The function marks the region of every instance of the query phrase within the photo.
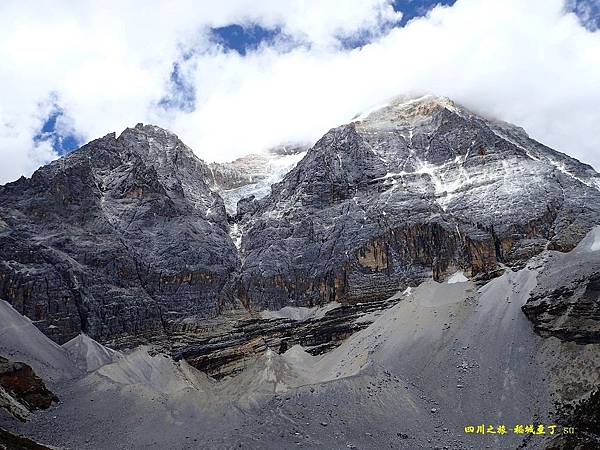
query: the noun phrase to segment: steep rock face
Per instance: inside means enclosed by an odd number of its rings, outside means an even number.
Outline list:
[[[305,154],[302,146],[272,150],[268,157],[248,157],[229,164],[204,164],[174,135],[157,127],[141,125],[94,141],[71,154],[38,170],[32,177],[0,187],[0,294],[48,335],[61,344],[83,332],[98,340],[125,343],[132,334],[155,339],[157,335],[177,333],[183,321],[203,320],[241,302],[247,309],[318,305],[333,301],[348,303],[383,300],[407,286],[414,286],[431,277],[439,281],[460,270],[475,280],[492,278],[504,264],[518,267],[546,248],[563,251],[571,249],[600,219],[600,178],[592,168],[533,141],[518,127],[481,118],[444,98],[427,97],[399,100],[353,122],[330,131]],[[282,181],[271,186],[291,166]]]
[[[568,253],[553,252],[549,254],[545,267],[538,277],[539,283],[524,306],[523,311],[529,319],[533,322],[536,332],[543,336],[553,336],[565,341],[573,341],[581,344],[600,343],[600,227],[596,227],[574,250]]]
[[[21,313],[31,318],[42,331],[61,344],[83,331],[96,339],[123,333],[160,332],[165,324],[182,316],[196,315],[203,317],[217,313],[222,292],[231,274],[239,265],[236,249],[228,235],[227,217],[222,199],[209,188],[210,170],[175,135],[157,127],[140,124],[116,137],[114,133],[91,142],[80,149],[36,171],[30,179],[23,178],[0,188],[0,295],[7,300]]]
[[[324,311],[319,315],[300,320],[285,317],[277,318],[248,318],[220,323],[216,330],[193,329],[182,332],[173,338],[177,343],[171,353],[176,360],[183,359],[198,369],[217,379],[231,375],[242,370],[259,355],[270,349],[282,354],[295,345],[301,345],[309,354],[316,355],[325,353],[341,344],[347,337],[371,324],[379,314],[396,303],[398,298],[385,299],[353,305],[343,305]]]
[[[518,266],[547,247],[565,251],[572,248],[600,218],[600,178],[592,168],[532,140],[518,127],[481,118],[445,99],[427,96],[419,99],[400,99],[366,117],[328,132],[281,182],[273,186],[271,195],[261,200],[246,200],[239,218],[243,234],[241,245],[242,266],[239,297],[245,304],[276,309],[286,305],[314,305],[334,300],[344,302],[386,298],[404,285],[414,285],[431,276],[438,280],[460,269],[470,276],[488,277],[501,264]]]

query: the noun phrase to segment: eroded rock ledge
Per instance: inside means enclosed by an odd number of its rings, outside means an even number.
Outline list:
[[[596,227],[571,253],[552,252],[548,254],[545,269],[540,273],[538,286],[531,294],[529,299],[522,309],[525,314],[534,325],[535,332],[543,336],[553,336],[565,341],[571,341],[583,344],[600,343],[600,227]]]
[[[4,408],[10,413],[20,420],[25,420],[31,411],[47,409],[58,401],[58,397],[49,390],[47,388],[41,378],[38,377],[30,366],[24,363],[12,361],[0,356],[0,407]]]
[[[283,178],[266,189],[270,194],[240,199],[235,215],[226,213],[224,191],[247,187],[258,168],[252,158],[229,167],[206,164],[172,133],[155,126],[138,124],[119,135],[109,134],[36,171],[29,180],[24,178],[0,187],[0,296],[59,344],[83,332],[102,342],[130,339],[130,343],[169,340],[185,319],[221,323],[230,332],[235,326],[226,324],[226,312],[241,306],[248,312],[286,307],[313,307],[334,301],[347,305],[384,300],[398,291],[431,278],[440,281],[458,271],[470,277],[490,277],[505,265],[516,269],[547,249],[571,250],[598,221],[600,214],[600,176],[590,167],[533,140],[517,127],[485,119],[446,99],[429,96],[417,99],[398,99],[383,108],[325,134]],[[538,323],[563,315],[559,309],[549,310],[541,302],[535,316],[549,315]],[[595,306],[583,298],[581,314],[594,314]],[[252,336],[252,323],[243,325]]]
[[[322,354],[340,345],[343,340],[353,333],[366,327],[373,322],[378,313],[396,304],[397,298],[349,305],[341,305],[327,312],[323,316],[300,321],[286,318],[265,319],[261,318],[249,318],[221,323],[217,328],[174,333],[170,337],[172,344],[171,353],[176,360],[182,359],[216,379],[236,373],[268,349],[282,353],[298,343],[308,352],[314,355]]]

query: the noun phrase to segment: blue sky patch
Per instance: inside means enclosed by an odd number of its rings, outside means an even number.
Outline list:
[[[213,28],[210,30],[213,40],[221,44],[227,49],[235,51],[244,56],[247,52],[255,50],[263,43],[272,43],[277,37],[281,35],[281,31],[279,28],[269,29],[256,24],[248,25],[231,24],[223,27]]]
[[[401,27],[405,25],[411,20],[417,17],[424,16],[432,9],[439,4],[440,5],[452,6],[457,0],[397,0],[393,2],[393,7],[395,11],[402,12],[403,16],[400,24]]]
[[[262,44],[272,44],[276,39],[285,37],[280,28],[268,28],[255,24],[244,25],[236,24],[229,25],[210,29],[211,39],[220,44],[226,49],[235,51],[244,56],[249,52],[256,50]],[[371,42],[394,27],[402,27],[413,18],[426,15],[428,11],[439,4],[452,6],[456,0],[397,0],[393,2],[394,10],[404,13],[402,19],[398,23],[386,24],[384,28],[375,33],[366,31],[339,38],[344,48],[349,49],[361,47]]]
[[[175,62],[172,67],[169,83],[168,92],[158,103],[159,106],[165,109],[177,109],[186,112],[191,112],[195,110],[196,92],[194,84],[182,73],[182,66],[180,62]],[[185,55],[183,59],[185,61],[189,59],[192,55]]]
[[[373,41],[376,36],[369,32],[361,32],[350,36],[338,37],[338,38],[344,49],[352,49],[361,47],[366,45]]]
[[[595,31],[600,30],[600,0],[568,0],[566,6],[568,11],[574,12],[579,18],[582,25],[590,31]]]
[[[349,36],[339,38],[344,48],[351,49],[361,47],[368,44],[377,38],[387,33],[393,28],[405,26],[411,20],[417,17],[424,16],[437,5],[445,5],[452,6],[457,0],[396,0],[391,4],[396,12],[402,12],[402,19],[396,23],[390,23],[386,24],[376,33],[366,31]]]
[[[50,142],[54,151],[60,155],[64,155],[76,149],[82,145],[82,139],[74,133],[62,133],[57,128],[57,123],[64,115],[62,108],[55,106],[45,120],[39,132],[35,135],[33,139],[35,143],[46,142]]]

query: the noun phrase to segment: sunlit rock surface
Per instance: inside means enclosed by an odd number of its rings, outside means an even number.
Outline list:
[[[331,301],[347,302],[385,298],[402,286],[414,285],[432,276],[438,281],[459,270],[471,277],[490,277],[501,264],[520,268],[531,257],[548,248],[565,251],[573,248],[598,221],[600,214],[600,177],[592,168],[531,139],[519,128],[480,117],[444,98],[428,96],[416,99],[398,99],[349,124],[333,129],[324,136],[283,180],[273,186],[271,195],[247,207],[240,226],[244,231],[240,244],[242,264],[239,297],[245,304],[277,309],[285,305],[310,306]]]

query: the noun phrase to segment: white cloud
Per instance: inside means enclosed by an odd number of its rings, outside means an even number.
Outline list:
[[[523,126],[535,139],[600,167],[600,137],[595,131],[600,118],[600,32],[587,31],[573,14],[566,14],[562,0],[459,0],[453,7],[433,9],[429,17],[413,21],[404,28],[391,31],[361,49],[345,51],[337,38],[360,31],[376,32],[397,18],[387,0],[350,0],[326,3],[316,0],[199,2],[182,0],[177,2],[61,2],[46,2],[27,7],[25,2],[4,2],[0,8],[0,90],[0,156],[3,160],[0,183],[29,173],[51,155],[46,147],[35,148],[32,138],[44,120],[40,107],[54,93],[74,129],[88,139],[144,121],[164,126],[178,133],[200,156],[208,160],[226,160],[288,140],[317,140],[327,129],[349,120],[356,113],[397,94],[430,92],[449,96],[471,108]],[[214,45],[206,36],[206,26],[256,22],[268,27],[280,27],[286,34],[310,44],[291,50],[282,46],[262,47],[244,57]],[[165,111],[156,105],[166,93],[173,61],[181,60],[182,49],[195,48],[194,56],[183,64],[182,71],[196,90],[195,110],[188,112]]]
[[[33,137],[36,133],[39,120],[29,117],[14,117],[9,118],[0,110],[0,182],[14,180],[25,174],[30,174],[41,165],[53,159],[57,156],[52,149],[49,142],[34,143]]]

